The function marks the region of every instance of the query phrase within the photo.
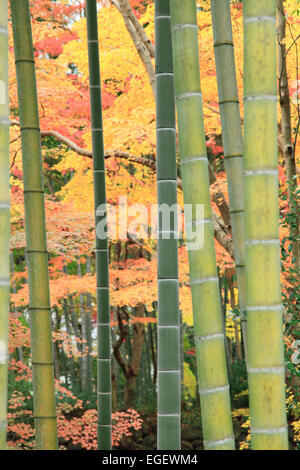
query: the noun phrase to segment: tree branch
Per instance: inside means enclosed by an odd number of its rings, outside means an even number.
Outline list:
[[[123,14],[126,14],[127,16],[130,20],[138,33],[143,43],[148,50],[149,53],[151,58],[155,58],[155,51],[154,47],[152,43],[148,37],[144,29],[136,17],[128,1],[129,0],[119,0],[119,4]]]
[[[230,227],[226,227],[225,224],[219,216],[213,211],[213,216],[215,237],[217,240],[234,260],[232,241],[229,237],[230,233]],[[48,130],[46,131],[41,131],[41,138],[48,136],[51,136],[62,142],[79,155],[88,158],[92,158],[92,153],[90,150],[84,149],[69,139],[58,132],[53,130]],[[156,162],[150,159],[145,158],[132,155],[126,152],[117,151],[107,152],[105,154],[105,158],[121,158],[147,167],[156,173]],[[213,199],[220,209],[219,204],[222,206],[222,198],[220,199],[220,192],[213,194]],[[209,164],[210,184],[212,184],[217,180],[212,169]],[[11,126],[20,126],[19,122],[13,119],[10,123]],[[182,182],[180,178],[178,178],[178,188],[182,191]]]
[[[122,15],[125,25],[130,35],[138,53],[146,69],[152,89],[153,95],[155,98],[155,75],[154,68],[152,64],[151,57],[149,50],[142,40],[140,35],[136,27],[132,22],[126,11],[126,6],[122,0],[118,2],[117,0],[110,0],[113,5],[115,5]],[[140,24],[140,28],[142,28]]]

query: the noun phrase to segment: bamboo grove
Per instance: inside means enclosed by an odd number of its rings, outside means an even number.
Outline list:
[[[299,402],[299,191],[297,185],[297,159],[300,99],[297,76],[291,89],[290,52],[298,47],[286,10],[298,2],[211,0],[123,0],[43,3],[26,0],[0,0],[0,287],[0,448],[83,449],[233,450],[237,449],[272,450],[300,449]],[[50,73],[69,85],[61,92],[47,77],[47,63],[51,63]],[[61,122],[69,117],[75,128],[67,133]],[[209,83],[215,81],[213,96],[207,101]],[[14,52],[14,69],[8,73],[9,57]],[[55,26],[41,39],[46,22]],[[137,218],[128,225],[128,213]],[[44,129],[49,121],[54,130]]]

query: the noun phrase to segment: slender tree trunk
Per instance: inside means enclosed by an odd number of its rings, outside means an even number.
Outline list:
[[[156,384],[157,380],[157,356],[154,343],[154,338],[153,329],[151,324],[149,324],[149,338],[150,342],[151,352],[153,367],[153,378],[152,380],[153,384]]]
[[[78,372],[79,377],[77,383],[79,392],[82,392],[82,384],[81,380],[82,374],[82,355],[81,357],[82,350],[81,335],[78,326],[78,322],[77,315],[75,311],[73,298],[72,295],[69,295],[70,314],[71,322],[75,336],[76,340],[76,344],[79,354],[78,362],[79,368],[79,374]]]
[[[98,411],[98,449],[106,450],[111,448],[111,345],[110,322],[109,289],[108,240],[105,232],[106,218],[105,162],[104,158],[102,112],[100,69],[98,32],[97,9],[97,0],[86,0],[86,6],[89,64],[90,86],[91,116],[92,129],[94,185],[96,217],[96,248],[97,282],[98,328]],[[102,234],[98,233],[98,227],[103,226]]]
[[[246,344],[245,290],[245,248],[244,213],[243,163],[243,145],[237,84],[231,21],[230,4],[229,0],[211,0],[211,10],[213,25],[214,46],[217,78],[222,130],[222,135],[224,151],[225,168],[227,179],[230,207],[230,215],[232,227],[232,235],[234,250],[238,287],[242,329],[244,338],[244,343]]]
[[[0,5],[0,43],[1,47],[0,52],[0,155],[0,186],[1,190],[0,195],[0,450],[6,449],[6,424],[7,402],[7,373],[8,351],[9,299],[9,242],[10,224],[9,179],[9,111],[8,88],[8,24],[7,1],[2,1]]]
[[[125,407],[128,409],[132,407],[134,402],[135,397],[136,381],[139,373],[144,344],[144,340],[145,328],[143,323],[135,323],[133,326],[134,331],[133,335],[132,352],[132,356],[128,365],[127,369],[127,373],[125,374],[126,380],[124,399],[125,401]],[[144,315],[145,308],[143,304],[139,304],[137,307],[137,315],[140,317]]]
[[[166,206],[171,210],[175,207],[174,213],[170,215],[170,220],[166,221],[165,213],[158,211],[158,423],[157,444],[158,450],[175,450],[181,448],[181,419],[180,334],[179,303],[177,213],[177,186],[176,141],[175,100],[171,32],[170,5],[169,0],[155,0],[156,68],[156,101],[157,123],[157,190],[158,204],[162,209]]]
[[[123,17],[126,28],[131,37],[133,42],[142,61],[147,72],[152,90],[154,97],[155,95],[155,75],[153,66],[151,58],[154,56],[153,51],[154,49],[152,44],[147,37],[144,30],[140,24],[137,19],[133,19],[134,15],[128,2],[128,0],[119,0],[119,2],[113,0],[112,2],[118,9],[121,13]]]
[[[292,141],[291,109],[286,60],[286,48],[285,44],[286,32],[286,20],[283,0],[278,0],[277,6],[278,14],[278,40],[279,44],[278,51],[278,64],[279,86],[279,92],[281,111],[281,126],[283,149],[283,154],[285,162],[289,199],[290,203],[293,196],[293,191],[297,188],[296,171],[296,166],[295,153]],[[300,215],[298,214],[294,224],[290,226],[290,233],[293,238],[292,245],[292,250],[295,266],[298,273],[300,266],[299,253],[299,233]]]
[[[52,450],[57,448],[57,437],[53,358],[53,350],[51,326],[48,263],[48,255],[46,241],[46,232],[44,198],[43,172],[37,95],[30,13],[28,0],[10,0],[13,28],[18,91],[22,146],[24,191],[26,235],[27,241],[26,253],[29,283],[29,302],[33,375],[34,409],[36,432],[36,444],[38,449]]]
[[[244,0],[243,4],[244,10],[244,172],[245,208],[246,270],[246,298],[248,369],[252,449],[257,450],[283,450],[288,448],[288,441],[285,402],[285,371],[284,364],[280,275],[278,188],[277,145],[277,129],[276,30],[276,0],[267,0],[263,2]]]
[[[75,365],[73,356],[69,358],[69,364],[70,374],[71,380],[72,392],[76,394],[78,391],[77,383],[76,380]],[[64,313],[65,319],[66,330],[68,335],[71,340],[72,338],[72,334],[70,321],[69,316],[68,307],[68,303],[66,299],[64,299],[63,306]]]
[[[205,449],[235,449],[231,415],[230,401],[221,307],[214,241],[212,214],[209,191],[209,174],[203,118],[202,99],[200,87],[198,32],[195,0],[170,0],[177,109],[184,201],[192,207],[190,211],[185,210],[185,224],[187,236],[195,332],[195,336],[201,407],[204,442]]]

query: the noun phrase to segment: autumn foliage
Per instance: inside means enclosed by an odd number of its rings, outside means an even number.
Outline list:
[[[97,431],[96,402],[90,403],[60,378],[71,371],[64,372],[66,359],[74,361],[74,368],[81,371],[86,357],[93,361],[96,355],[95,345],[89,350],[87,339],[82,334],[86,310],[91,314],[92,329],[96,329],[96,289],[92,158],[80,154],[76,149],[92,150],[91,138],[86,24],[83,1],[41,0],[30,3],[31,9],[42,137],[52,317],[54,347],[57,352],[59,371],[56,378],[59,439],[61,450],[77,446],[87,450],[96,449]],[[143,203],[149,209],[156,201],[156,175],[154,166],[138,163],[124,154],[155,164],[156,154],[155,119],[155,102],[147,74],[118,9],[107,0],[99,2],[99,31],[104,127],[104,143],[106,154],[107,202],[116,208],[120,197],[126,195],[129,204]],[[12,123],[10,135],[11,173],[11,251],[12,255],[10,332],[9,345],[9,372],[13,385],[9,391],[8,426],[8,446],[24,449],[34,448],[34,436],[31,385],[31,371],[27,272],[25,260],[25,232],[23,194],[23,180],[18,105],[12,34],[10,23],[10,115]],[[157,266],[156,240],[120,240],[116,237],[110,240],[110,276],[111,322],[117,339],[119,332],[118,313],[127,312],[122,316],[127,335],[121,347],[125,358],[138,334],[133,328],[138,324],[144,325],[149,348],[156,324],[157,290],[156,280]],[[225,174],[213,46],[210,2],[203,0],[199,3],[198,15],[201,75],[208,155],[216,180],[210,187],[213,210],[222,220],[222,215],[213,195],[221,193],[228,204],[227,182]],[[287,219],[291,211],[289,206],[283,156],[279,153],[280,208],[282,220],[280,235],[284,254],[282,276],[283,294],[289,309],[290,318],[297,313],[297,299],[290,295],[295,287]],[[298,50],[295,44],[300,22],[296,0],[286,0],[285,5],[288,23],[286,42],[289,83],[292,106],[292,127],[299,130],[299,107]],[[243,33],[242,2],[232,2],[232,18],[239,97],[243,114]],[[188,258],[183,236],[179,248],[180,309],[184,323],[189,327],[193,323],[188,271]],[[118,447],[121,438],[141,428],[142,418],[134,409],[113,412],[113,446]],[[131,7],[150,39],[154,44],[154,1],[130,0]],[[215,244],[220,277],[230,281],[234,274],[234,261],[226,249],[216,239]],[[234,323],[236,313],[228,298],[223,300],[230,316],[226,330],[232,345],[241,336],[239,322]],[[295,340],[295,326],[285,332],[286,349],[292,354]],[[79,331],[70,335],[66,326],[66,309],[71,323],[76,319]],[[300,440],[299,419],[294,418],[295,433]],[[230,228],[223,223],[225,239],[231,239]],[[299,160],[300,139],[295,139],[295,154]],[[178,202],[183,207],[182,190],[178,188]],[[141,304],[146,308],[140,316],[135,309]],[[231,292],[239,297],[233,280]],[[194,356],[194,346],[190,344],[189,355]],[[63,139],[55,137],[54,132],[58,133]],[[66,138],[75,145],[67,145]],[[86,268],[91,259],[91,270]]]

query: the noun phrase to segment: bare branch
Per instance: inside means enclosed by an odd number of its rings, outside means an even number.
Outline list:
[[[230,233],[230,226],[223,222],[221,218],[213,211],[215,237],[234,260],[232,241],[229,237]],[[145,158],[132,155],[126,152],[118,151],[107,152],[105,154],[105,158],[119,158],[148,167],[150,169],[154,172],[156,171],[156,162],[150,159]],[[56,131],[52,130],[45,131],[41,131],[41,138],[48,136],[51,136],[64,143],[70,148],[81,156],[92,158],[92,152],[82,148],[72,141]],[[222,201],[224,197],[221,192],[213,193],[213,200],[218,206],[221,214],[221,210],[224,211],[224,206]],[[216,180],[216,178],[211,167],[209,165],[210,179],[210,184],[213,184]],[[182,182],[180,178],[178,178],[178,188],[182,191]],[[21,126],[18,121],[11,121],[11,125]]]
[[[147,48],[151,58],[155,58],[155,51],[154,47],[152,43],[148,37],[144,29],[136,17],[128,1],[129,0],[119,0],[119,5],[122,11],[122,13],[126,14],[131,21],[132,23],[139,35],[146,48]]]
[[[150,52],[142,40],[140,35],[138,31],[135,26],[126,12],[126,9],[121,1],[114,0],[110,0],[113,5],[115,5],[122,15],[125,25],[130,35],[138,53],[146,69],[152,89],[153,95],[155,98],[155,74],[153,64],[152,64]]]

